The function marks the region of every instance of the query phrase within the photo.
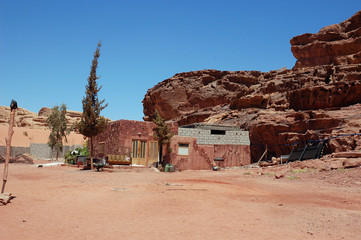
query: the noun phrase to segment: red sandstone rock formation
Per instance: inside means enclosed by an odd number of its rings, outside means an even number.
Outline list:
[[[326,65],[333,64],[337,65],[361,63],[361,10],[349,19],[343,22],[322,28],[318,33],[314,34],[307,33],[293,38],[291,40],[291,50],[297,60],[294,68],[309,67],[320,65]]]
[[[252,147],[252,158],[255,162],[265,149],[266,143],[269,147],[270,156],[277,156],[289,153],[291,147],[283,145],[313,139],[322,139],[338,135],[356,133],[361,132],[361,53],[361,10],[348,20],[322,29],[317,34],[305,34],[291,39],[292,51],[297,60],[294,70],[281,69],[277,71],[264,72],[252,71],[228,71],[206,70],[181,73],[161,82],[148,91],[143,100],[145,120],[149,120],[156,109],[165,118],[181,125],[198,122],[235,124],[249,130]],[[356,136],[331,139],[328,152],[338,151],[361,150],[361,136]]]

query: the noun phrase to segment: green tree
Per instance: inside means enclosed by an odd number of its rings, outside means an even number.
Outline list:
[[[48,144],[52,149],[56,149],[57,153],[56,154],[56,161],[58,161],[59,153],[63,148],[63,140],[64,138],[66,143],[67,141],[66,134],[67,130],[66,115],[66,105],[62,103],[61,107],[57,106],[53,107],[51,113],[48,117],[46,121],[47,124],[51,132],[49,136]]]
[[[81,134],[90,139],[90,149],[91,169],[93,169],[93,137],[102,132],[107,123],[107,121],[104,117],[100,116],[100,112],[107,107],[107,104],[103,105],[105,100],[99,101],[98,97],[98,93],[101,89],[101,86],[98,88],[97,79],[101,78],[97,76],[98,59],[100,56],[100,52],[101,42],[99,42],[95,52],[94,53],[91,68],[90,75],[88,78],[88,82],[86,86],[85,96],[82,100],[83,110],[82,116],[80,121],[77,125],[77,129]]]
[[[171,131],[169,126],[165,121],[163,117],[161,116],[157,110],[155,110],[154,116],[152,121],[156,125],[153,129],[154,138],[158,141],[159,161],[159,162],[164,163],[162,162],[163,154],[163,146],[168,144],[173,136],[174,135]]]

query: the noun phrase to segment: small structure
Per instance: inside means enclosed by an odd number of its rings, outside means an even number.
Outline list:
[[[239,127],[218,125],[214,125],[198,123],[179,127],[178,130],[178,135],[173,137],[171,140],[171,147],[173,150],[170,156],[170,162],[174,165],[176,169],[212,169],[214,165],[221,167],[230,167],[246,165],[250,164],[250,148],[249,131],[242,131]]]
[[[95,142],[94,147],[94,156],[99,159],[107,157],[109,164],[131,164],[148,166],[154,162],[158,162],[158,146],[156,141],[153,136],[153,129],[155,125],[151,122],[127,120],[119,120],[108,123],[105,131],[93,138]]]
[[[178,127],[176,124],[171,124],[171,129],[174,134],[169,145],[164,147],[165,158],[163,159],[166,164],[171,164],[177,169],[183,170],[192,169],[198,170],[205,169],[212,169],[214,165],[221,167],[230,167],[246,165],[250,164],[250,143],[248,131],[242,131],[239,127],[217,125],[195,124]],[[149,166],[153,163],[158,162],[158,145],[153,135],[153,129],[155,126],[153,122],[148,122],[125,120],[120,120],[108,123],[106,130],[94,138],[95,143],[94,148],[95,157],[100,159],[108,156],[109,164],[131,164]],[[131,161],[127,163],[123,161],[114,161],[115,158],[120,160],[131,157]],[[171,153],[167,151],[168,147],[172,149]]]
[[[227,167],[240,166],[250,164],[250,143],[248,131],[242,131],[239,127],[217,125],[197,124],[188,125],[179,127],[175,124],[170,124],[171,129],[174,134],[168,147],[164,145],[164,150],[165,156],[163,160],[165,164],[171,164],[177,169],[183,170],[192,169],[198,170],[205,169],[212,169],[215,164],[220,167]],[[106,130],[94,138],[94,157],[99,158],[108,157],[108,160],[116,158],[122,159],[122,156],[131,158],[131,164],[149,166],[158,160],[158,145],[153,135],[153,129],[156,125],[152,122],[148,122],[127,120],[120,120],[108,123]],[[117,161],[109,161],[110,164],[117,164]],[[166,151],[169,146],[173,150],[170,152]]]

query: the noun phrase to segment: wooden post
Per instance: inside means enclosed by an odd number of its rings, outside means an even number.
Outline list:
[[[90,158],[91,170],[94,170],[93,161],[93,138],[95,137],[91,136],[90,139]]]
[[[260,162],[266,154],[267,152],[267,147],[264,153],[263,153],[259,160],[258,160],[257,164],[258,166]]]
[[[268,151],[268,145],[266,143],[266,159],[265,159],[267,162],[268,158],[268,153],[267,155]]]
[[[10,108],[10,121],[9,126],[8,135],[5,139],[6,145],[6,155],[4,168],[3,179],[3,183],[1,193],[4,193],[5,187],[5,185],[7,181],[8,171],[8,167],[10,159],[11,141],[13,133],[14,133],[13,128],[14,124],[15,114],[17,107],[17,103],[13,100],[12,100]]]

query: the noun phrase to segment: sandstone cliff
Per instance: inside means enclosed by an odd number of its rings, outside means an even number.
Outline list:
[[[18,108],[15,117],[15,127],[23,127],[35,129],[47,129],[46,120],[51,112],[51,108],[44,107],[37,113],[31,112],[23,108]],[[0,125],[8,125],[10,117],[10,107],[0,106]],[[72,126],[75,122],[79,121],[82,113],[73,111],[67,111],[66,118],[68,127]]]
[[[145,120],[149,120],[156,109],[165,118],[181,125],[198,122],[235,124],[250,131],[252,150],[252,159],[257,160],[264,150],[265,146],[269,146],[270,156],[277,156],[289,153],[290,147],[285,145],[312,139],[323,139],[338,135],[361,132],[361,58],[361,10],[349,19],[339,24],[335,24],[324,28],[315,34],[304,34],[291,39],[291,49],[297,61],[292,70],[283,69],[268,72],[250,71],[228,71],[204,70],[177,74],[171,78],[159,83],[147,92],[143,101]],[[361,136],[351,136],[331,139],[329,151],[361,150]]]
[[[349,19],[343,22],[322,28],[318,33],[314,34],[309,33],[294,37],[291,41],[291,50],[297,60],[295,66],[296,68],[303,67],[311,67],[317,65],[321,65],[332,64],[339,65],[357,63],[361,63],[361,30],[360,26],[361,20],[361,13],[360,11]]]

